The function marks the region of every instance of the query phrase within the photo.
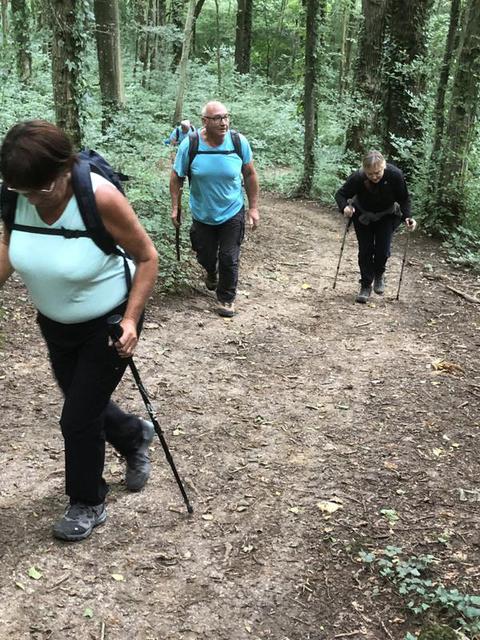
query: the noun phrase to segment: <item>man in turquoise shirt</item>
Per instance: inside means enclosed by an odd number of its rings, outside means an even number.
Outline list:
[[[178,146],[187,136],[188,138],[189,133],[195,131],[195,127],[191,124],[189,120],[182,120],[179,125],[174,128],[170,135],[168,139],[168,143],[173,146]]]
[[[229,127],[229,115],[224,105],[214,100],[206,104],[202,111],[202,129],[198,131],[198,149],[189,168],[189,150],[192,138],[184,140],[179,147],[170,179],[170,189],[172,200],[172,222],[177,228],[179,224],[178,214],[179,196],[184,179],[189,173],[190,185],[190,207],[193,220],[190,233],[193,248],[199,262],[206,271],[205,283],[208,289],[216,292],[218,303],[217,312],[222,316],[231,318],[234,314],[234,302],[237,288],[240,247],[244,236],[245,216],[242,176],[249,203],[248,222],[254,230],[259,222],[258,203],[258,179],[253,163],[250,145],[244,136],[239,135],[241,149],[237,153]]]

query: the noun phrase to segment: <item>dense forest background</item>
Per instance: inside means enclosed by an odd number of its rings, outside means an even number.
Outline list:
[[[473,266],[480,266],[480,183],[480,147],[477,115],[480,89],[480,0],[212,0],[1,0],[0,134],[19,120],[40,117],[55,121],[69,132],[77,145],[97,148],[118,169],[130,175],[129,198],[162,252],[162,275],[167,286],[176,272],[170,235],[168,186],[169,150],[163,142],[181,116],[199,125],[202,104],[214,97],[226,103],[232,115],[232,126],[244,133],[251,142],[263,186],[293,197],[312,197],[333,205],[333,194],[367,149],[376,147],[406,172],[414,200],[414,214],[427,232],[443,237],[452,260]]]

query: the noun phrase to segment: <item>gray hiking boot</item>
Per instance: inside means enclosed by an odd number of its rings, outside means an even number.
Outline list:
[[[359,303],[365,304],[370,296],[372,288],[369,286],[362,285],[360,289],[360,291],[356,297],[356,302]]]
[[[233,316],[235,312],[234,307],[234,303],[232,302],[219,302],[216,310],[218,314],[219,315],[223,317],[229,318],[233,317]]]
[[[56,538],[67,541],[80,541],[90,536],[95,527],[105,522],[107,515],[104,503],[94,506],[81,503],[75,503],[68,506],[63,517],[53,526],[53,534]]]
[[[213,273],[207,273],[204,281],[207,289],[210,291],[215,291],[218,285],[218,274],[219,273],[215,272]]]
[[[374,283],[373,288],[374,292],[379,295],[383,295],[385,290],[385,279],[383,274],[381,275],[376,275],[374,279]]]
[[[136,449],[131,453],[125,457],[127,465],[125,481],[129,491],[136,492],[140,491],[145,485],[148,480],[150,474],[151,466],[148,452],[148,448],[153,439],[154,433],[154,428],[152,423],[141,419],[142,436],[142,440]]]

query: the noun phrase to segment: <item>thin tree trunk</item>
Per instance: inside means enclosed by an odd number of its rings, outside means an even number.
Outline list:
[[[217,76],[218,90],[219,94],[221,93],[222,81],[221,58],[221,44],[220,25],[219,4],[218,0],[215,0],[216,18],[216,46],[217,68]]]
[[[54,100],[57,125],[69,135],[75,147],[81,148],[82,134],[80,124],[80,107],[83,97],[81,68],[83,56],[83,39],[81,35],[84,31],[84,16],[81,10],[84,5],[76,0],[54,0],[50,3],[52,31],[52,76]]]
[[[192,46],[191,44],[192,52],[195,53],[196,51],[196,26],[197,20],[200,14],[205,2],[205,0],[197,0],[197,5],[196,3],[194,18],[195,18],[194,23],[192,38]]]
[[[177,88],[176,102],[175,111],[173,117],[173,124],[175,125],[181,118],[183,107],[184,96],[187,82],[187,70],[189,55],[189,51],[192,37],[194,22],[194,13],[196,0],[190,0],[185,24],[183,44],[179,68],[179,76]]]
[[[432,191],[436,190],[437,182],[434,177],[437,176],[437,166],[444,132],[445,120],[445,98],[450,76],[452,62],[454,51],[455,40],[458,39],[458,34],[460,11],[460,0],[452,0],[451,5],[449,28],[445,48],[444,55],[438,82],[434,115],[435,120],[434,137],[430,161],[430,179],[429,183],[432,187]]]
[[[2,30],[2,46],[6,46],[8,38],[9,25],[8,22],[8,0],[1,0],[1,8]]]
[[[252,18],[253,0],[237,0],[237,14],[236,29],[235,52],[235,67],[238,72],[242,74],[250,73],[251,34],[252,26]]]
[[[32,59],[30,47],[30,12],[27,4],[25,0],[11,0],[11,6],[13,29],[15,37],[15,46],[17,66],[17,72],[21,82],[26,83],[30,80],[32,71]]]
[[[102,100],[102,130],[105,132],[117,112],[124,104],[124,92],[120,45],[119,13],[117,0],[94,0],[94,8],[96,24],[96,36],[100,85]]]
[[[179,30],[185,32],[185,28],[183,22],[184,0],[171,0],[171,23]],[[179,42],[175,42],[173,49],[172,71],[175,71],[181,60],[183,48],[183,44]]]
[[[340,56],[340,62],[339,79],[338,84],[340,97],[342,97],[347,87],[348,76],[350,71],[351,55],[352,17],[356,0],[345,0],[345,3],[343,13],[341,37]]]
[[[323,23],[325,8],[325,0],[307,0],[306,9],[305,69],[304,80],[304,173],[297,194],[306,197],[310,196],[315,169],[315,146],[317,131],[318,75],[319,77],[318,59],[321,19]]]
[[[470,148],[475,130],[480,92],[480,0],[469,0],[466,9],[463,35],[453,82],[451,102],[445,138],[443,143],[437,206],[442,215],[442,223],[451,227],[464,223],[466,211],[465,179]]]

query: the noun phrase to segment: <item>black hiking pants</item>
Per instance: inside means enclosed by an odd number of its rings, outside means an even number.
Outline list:
[[[39,314],[37,320],[47,345],[54,374],[64,396],[64,402],[60,422],[65,444],[65,475],[66,491],[71,503],[80,502],[93,505],[102,504],[108,491],[108,486],[103,478],[106,439],[119,453],[125,456],[134,451],[141,443],[142,435],[140,419],[121,410],[110,398],[121,379],[128,364],[126,359],[120,358],[114,346],[109,346],[106,319],[111,313],[124,313],[124,304],[104,316],[90,321],[74,324],[59,323]]]
[[[375,276],[381,276],[385,271],[386,264],[391,252],[391,244],[393,233],[401,222],[400,217],[388,214],[376,222],[371,222],[367,225],[360,222],[357,215],[354,215],[353,222],[358,242],[358,262],[360,270],[362,286],[371,286]]]
[[[210,225],[193,220],[190,235],[192,247],[196,253],[199,264],[210,274],[218,272],[219,279],[216,294],[219,302],[234,302],[238,281],[240,248],[244,237],[245,229],[245,211],[243,207],[238,213],[220,225]]]

